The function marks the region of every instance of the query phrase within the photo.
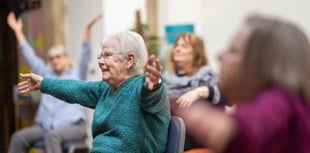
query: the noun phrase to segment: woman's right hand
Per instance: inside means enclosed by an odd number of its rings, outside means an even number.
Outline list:
[[[21,18],[16,19],[15,13],[14,12],[10,12],[7,18],[7,22],[11,29],[16,32],[17,31],[21,31],[23,26]]]
[[[40,88],[41,82],[43,79],[43,77],[42,76],[31,73],[29,74],[20,74],[20,77],[25,80],[27,80],[19,83],[18,84],[18,88],[19,92],[23,94],[24,93],[30,92],[36,90],[38,90]]]

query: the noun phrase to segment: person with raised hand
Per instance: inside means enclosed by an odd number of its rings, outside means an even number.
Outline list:
[[[94,114],[92,124],[93,143],[90,152],[95,153],[101,152],[108,153],[164,153],[166,148],[170,115],[168,98],[165,86],[161,82],[162,67],[158,59],[153,55],[148,58],[146,46],[142,37],[137,33],[129,31],[124,31],[105,37],[101,43],[101,51],[98,56],[98,65],[102,73],[102,81],[96,81],[60,80],[41,76],[34,74],[20,74],[21,78],[27,81],[19,83],[18,88],[21,93],[24,93],[39,89],[44,93],[51,95],[71,103],[76,103],[94,109]]]
[[[85,139],[86,135],[86,128],[87,116],[85,108],[79,105],[69,104],[62,100],[46,94],[42,94],[41,100],[35,117],[35,122],[32,126],[21,129],[17,131],[12,135],[8,153],[23,153],[36,141],[43,139],[45,146],[45,151],[48,153],[62,153],[62,143],[68,141]],[[63,45],[56,45],[51,47],[48,52],[48,64],[46,64],[44,60],[37,55],[34,50],[27,41],[22,30],[23,26],[21,18],[16,19],[15,14],[11,11],[7,18],[7,22],[15,34],[20,47],[21,52],[28,65],[29,65],[33,72],[43,76],[58,79],[70,79],[85,80],[87,75],[88,63],[90,62],[91,54],[90,38],[93,25],[101,18],[101,14],[95,16],[86,24],[85,31],[84,41],[82,46],[82,50],[79,62],[77,67],[75,67]]]
[[[235,110],[229,114],[222,112],[202,103],[195,103],[182,114],[184,120],[188,123],[187,130],[192,135],[202,144],[210,148],[217,153],[282,153],[287,152],[302,153],[306,153],[310,152],[309,142],[310,138],[310,44],[308,39],[304,32],[293,23],[274,17],[255,14],[248,16],[232,40],[230,46],[224,52],[219,55],[220,66],[220,75],[219,86],[222,93],[230,104],[235,104]]]

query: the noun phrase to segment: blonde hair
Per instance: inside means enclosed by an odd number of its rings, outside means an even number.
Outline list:
[[[310,46],[309,41],[303,31],[294,24],[279,19],[257,15],[251,15],[246,20],[244,24],[250,28],[250,35],[245,48],[245,53],[242,61],[240,70],[241,82],[248,82],[243,84],[243,90],[249,90],[261,88],[270,85],[276,85],[281,86],[299,95],[305,99],[310,100]]]
[[[177,38],[174,44],[173,48],[177,47],[176,46],[177,41],[182,38],[183,38],[185,42],[191,46],[193,50],[193,61],[192,65],[193,71],[190,73],[192,74],[196,73],[200,68],[208,64],[208,60],[207,55],[205,52],[204,44],[203,41],[198,35],[191,33],[185,32],[187,33],[181,33]],[[169,59],[167,67],[168,67],[168,70],[173,71],[177,70],[174,62],[173,59],[173,50],[170,55],[170,59]]]

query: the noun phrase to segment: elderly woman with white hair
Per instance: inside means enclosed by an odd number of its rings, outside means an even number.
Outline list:
[[[32,126],[16,131],[12,136],[8,153],[23,153],[34,143],[43,139],[46,153],[62,153],[61,144],[66,141],[81,140],[85,139],[87,135],[86,128],[87,115],[85,108],[79,105],[73,105],[65,102],[59,99],[43,93],[41,99],[35,118],[35,122]],[[22,55],[34,73],[47,77],[61,79],[75,79],[82,80],[86,79],[88,63],[89,63],[91,55],[90,39],[91,29],[93,25],[101,16],[100,14],[92,18],[87,24],[85,31],[83,46],[82,47],[81,58],[77,67],[74,67],[72,61],[62,45],[58,45],[51,47],[48,52],[48,64],[45,64],[45,61],[37,55],[34,50],[27,41],[22,31],[23,24],[21,19],[16,19],[15,15],[12,11],[8,16],[7,20],[8,24],[14,32],[20,47]]]
[[[27,81],[19,83],[19,92],[24,93],[34,90],[39,89],[43,92],[72,103],[77,103],[90,108],[94,109],[94,113],[92,125],[93,143],[93,147],[90,152],[95,153],[164,153],[166,146],[169,123],[170,119],[169,104],[165,86],[161,84],[161,74],[162,68],[158,59],[153,56],[147,57],[147,50],[143,38],[135,32],[125,31],[106,37],[101,44],[102,49],[98,57],[98,64],[102,74],[102,81],[59,80],[48,78],[44,78],[35,74],[21,74],[21,77]]]

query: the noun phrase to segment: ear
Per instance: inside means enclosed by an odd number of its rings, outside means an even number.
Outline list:
[[[127,68],[131,68],[134,64],[135,60],[135,55],[131,52],[130,51],[127,55],[126,60],[127,58],[126,62]]]

